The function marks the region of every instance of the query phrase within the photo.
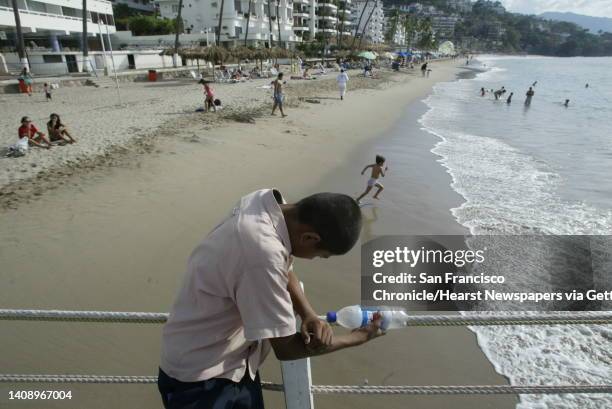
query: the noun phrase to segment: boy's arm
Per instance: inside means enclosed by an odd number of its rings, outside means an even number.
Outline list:
[[[42,147],[42,145],[36,141],[36,140],[31,137],[28,136],[28,138],[29,142],[35,145],[35,146]]]
[[[327,347],[331,345],[333,340],[333,332],[329,324],[319,319],[315,311],[303,292],[297,277],[291,270],[289,274],[288,290],[291,296],[292,303],[295,310],[302,320],[301,329],[300,327],[303,343],[308,344],[313,348],[317,348],[323,346]]]
[[[363,175],[368,168],[373,167],[373,165],[368,165],[365,167],[364,168],[361,173]]]
[[[382,319],[379,317],[368,326],[355,330],[348,334],[335,337],[331,345],[322,347],[315,350],[312,349],[304,343],[300,334],[295,334],[291,336],[269,339],[277,359],[282,361],[299,359],[326,354],[343,349],[360,345],[384,334],[380,328]]]

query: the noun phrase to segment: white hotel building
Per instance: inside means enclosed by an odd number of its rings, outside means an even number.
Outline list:
[[[355,30],[354,35],[358,38],[361,34],[365,27],[364,39],[370,43],[377,44],[385,42],[384,34],[385,19],[382,0],[367,1],[365,0],[354,0],[352,10],[353,17],[355,25]],[[360,22],[358,20],[363,11],[363,16]],[[357,27],[357,22],[359,22],[359,26]]]
[[[83,70],[81,50],[82,42],[82,0],[18,0],[19,13],[27,55],[32,71],[36,73],[77,72]],[[0,0],[0,47],[6,64],[14,71],[15,67],[11,66],[20,63],[16,53],[10,52],[16,48],[16,25],[11,0]],[[92,39],[88,43],[97,41],[92,37],[116,32],[113,16],[112,3],[105,0],[88,0],[88,18],[87,33]]]
[[[279,0],[278,7],[279,18],[277,21],[277,3],[273,0],[252,0],[249,20],[248,45],[263,46],[268,45],[271,36],[274,44],[279,45],[279,23],[281,47],[286,47],[291,43],[311,40],[319,36],[335,37],[342,26],[345,35],[351,35],[351,19],[350,0],[342,0],[336,5],[330,0]],[[182,18],[187,32],[194,33],[213,33],[217,32],[221,0],[183,0]],[[225,0],[220,41],[234,45],[243,45],[246,31],[248,0]],[[156,0],[162,17],[177,18],[179,0]],[[345,23],[341,24],[342,15],[344,15]]]

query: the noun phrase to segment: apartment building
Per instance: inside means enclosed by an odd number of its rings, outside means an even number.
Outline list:
[[[362,31],[364,34],[364,40],[374,44],[383,43],[384,41],[384,30],[385,18],[383,8],[383,4],[381,0],[370,1],[364,0],[355,0],[352,5],[352,12],[354,27],[354,36],[361,36]],[[359,18],[361,15],[363,11],[363,16],[359,22]]]
[[[250,0],[224,0],[220,34],[220,41],[231,46],[244,44],[246,32],[247,22],[249,27],[247,41],[247,45],[260,46],[267,46],[271,41],[276,45],[285,47],[289,44],[300,40],[294,31],[294,12],[295,2],[291,0]],[[216,33],[218,29],[219,18],[222,0],[183,0],[182,17],[186,33]],[[178,0],[155,0],[159,4],[160,16],[168,18],[176,18],[178,10]]]

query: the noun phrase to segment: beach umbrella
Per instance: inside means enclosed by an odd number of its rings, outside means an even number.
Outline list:
[[[369,60],[375,60],[376,58],[376,57],[372,52],[368,51],[363,51],[365,52],[361,52],[356,56]]]
[[[383,58],[390,59],[394,59],[396,58],[396,54],[395,56],[394,54],[389,52],[385,52],[382,56],[383,56]]]

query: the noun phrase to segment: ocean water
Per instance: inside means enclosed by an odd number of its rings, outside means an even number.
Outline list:
[[[438,84],[425,102],[430,109],[420,119],[421,126],[438,139],[433,151],[452,177],[452,188],[465,198],[464,204],[450,210],[457,220],[474,234],[499,234],[612,235],[612,58],[567,58],[482,56],[471,65],[481,71],[473,78]],[[497,328],[471,327],[477,335],[479,344],[498,372],[508,378],[512,384],[608,384],[612,378],[612,328],[608,326],[583,326],[529,327],[514,326]],[[612,395],[521,395],[517,409],[595,409],[612,408]],[[535,94],[529,107],[524,104],[526,91],[536,81]],[[490,91],[503,86],[509,91],[497,102]],[[506,99],[510,92],[514,92],[512,103],[507,105]],[[484,97],[479,96],[481,87],[490,90]],[[565,99],[570,99],[568,108],[562,105]],[[612,272],[608,272],[607,280],[612,280]]]

